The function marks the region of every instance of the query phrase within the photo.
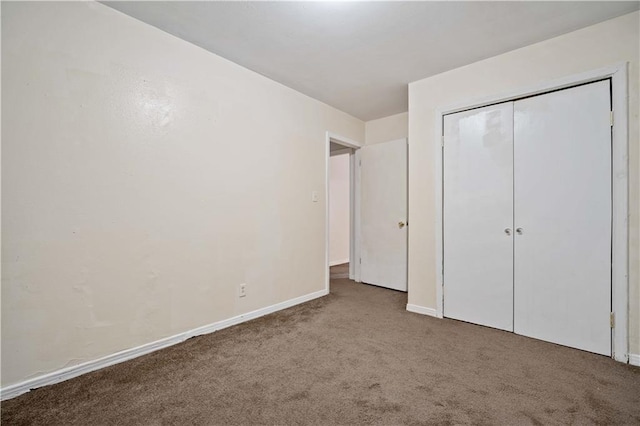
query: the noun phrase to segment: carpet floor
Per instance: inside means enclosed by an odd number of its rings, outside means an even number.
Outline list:
[[[194,424],[202,425],[315,424],[320,425],[343,424],[510,424],[640,424],[640,369],[616,362],[609,358],[454,320],[441,320],[406,312],[406,294],[340,279],[331,282],[331,295],[209,335],[193,338],[167,349],[54,385],[41,388],[2,403],[1,418],[2,425],[37,424],[117,425]]]

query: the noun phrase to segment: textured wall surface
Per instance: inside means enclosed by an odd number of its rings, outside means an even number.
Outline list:
[[[365,124],[365,144],[373,144],[386,142],[407,137],[408,133],[408,113],[402,113],[374,120],[368,121]]]
[[[350,154],[342,154],[330,157],[330,178],[329,182],[330,188],[329,200],[330,212],[329,258],[330,264],[339,264],[349,261],[350,249]]]
[[[2,3],[2,386],[11,384],[323,289],[325,284],[325,131],[331,131],[356,140],[364,140],[364,123],[348,115],[96,2],[20,3]],[[247,296],[241,299],[237,295],[239,283],[247,283]],[[319,203],[311,202],[311,191],[319,191]]]

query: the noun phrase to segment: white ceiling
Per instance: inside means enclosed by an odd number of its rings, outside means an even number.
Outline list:
[[[427,77],[637,10],[640,2],[528,2],[331,2],[191,2],[126,1],[103,3],[348,113],[363,120],[369,120],[407,111],[407,83]]]

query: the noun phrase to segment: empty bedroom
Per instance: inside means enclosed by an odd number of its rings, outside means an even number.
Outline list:
[[[110,425],[195,424],[199,425],[640,424],[640,1],[1,1],[1,237],[0,422],[7,425]]]

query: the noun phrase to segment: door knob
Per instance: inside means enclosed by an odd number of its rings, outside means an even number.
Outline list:
[[[516,232],[518,235],[522,235],[523,233],[523,229],[521,228],[516,228]]]
[[[504,233],[507,235],[511,235],[512,231],[511,228],[505,228]]]
[[[398,226],[401,230],[405,225],[405,222],[404,221],[400,221],[399,223],[398,221]]]

